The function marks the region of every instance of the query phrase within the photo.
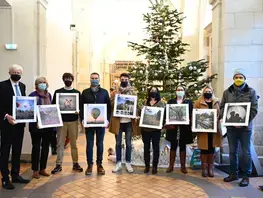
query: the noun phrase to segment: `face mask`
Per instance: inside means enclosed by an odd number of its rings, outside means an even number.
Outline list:
[[[11,79],[14,81],[19,81],[21,79],[21,75],[15,74],[11,74]]]
[[[99,80],[97,79],[93,79],[90,81],[92,87],[93,86],[98,86],[99,84]]]
[[[234,82],[235,85],[239,87],[240,86],[244,84],[244,80],[242,79],[235,79]]]
[[[149,97],[154,98],[156,98],[157,94],[156,92],[150,92],[149,95]]]
[[[121,85],[120,83],[121,87],[127,87],[128,86],[128,82],[126,81],[121,81]]]
[[[64,83],[66,87],[71,87],[72,83],[72,81],[66,80],[65,79]]]
[[[183,98],[185,94],[185,91],[176,91],[177,98],[178,97],[179,97]]]
[[[47,87],[46,83],[41,83],[39,84],[38,85],[38,89],[42,91],[45,91]]]
[[[212,97],[212,93],[204,93],[204,98],[209,99],[213,98]]]

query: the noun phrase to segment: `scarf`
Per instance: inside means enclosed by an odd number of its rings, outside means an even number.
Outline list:
[[[134,95],[134,88],[132,86],[129,86],[125,87],[119,87],[119,90],[120,94],[133,95]]]
[[[245,81],[244,84],[242,86],[238,87],[234,84],[234,91],[236,96],[237,96],[243,93],[243,91],[246,85]]]
[[[38,101],[40,101],[40,105],[46,105],[51,104],[50,97],[48,91],[40,92],[38,90],[36,91],[37,93],[38,98],[39,97]]]

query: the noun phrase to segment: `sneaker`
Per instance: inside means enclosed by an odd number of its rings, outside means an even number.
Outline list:
[[[133,167],[132,169],[131,163],[127,162],[126,163],[126,170],[130,173],[134,172],[133,171]]]
[[[60,165],[56,165],[56,166],[51,172],[51,174],[55,174],[62,171],[62,166]]]
[[[242,178],[242,180],[239,184],[240,187],[245,187],[249,185],[249,178]]]
[[[83,172],[83,168],[77,163],[74,163],[73,166],[73,170],[80,172]]]
[[[91,164],[89,164],[88,167],[85,172],[85,175],[91,175],[92,173],[93,165]]]
[[[121,162],[117,162],[115,167],[112,171],[113,173],[120,172],[118,171],[122,170],[122,166]]]
[[[100,175],[105,175],[105,171],[102,165],[97,165],[97,173]]]

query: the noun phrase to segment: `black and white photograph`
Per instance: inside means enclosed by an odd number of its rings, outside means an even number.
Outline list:
[[[15,123],[23,123],[36,122],[36,108],[37,104],[36,97],[17,96],[13,96],[13,111],[12,113],[15,120]]]
[[[70,114],[74,113],[79,112],[79,94],[77,93],[57,93],[56,96],[56,103],[59,105],[60,111],[63,114]]]
[[[187,104],[167,104],[166,107],[166,125],[188,125],[189,123],[189,105]]]
[[[54,127],[58,127],[63,126],[62,118],[61,115],[59,107],[57,104],[52,104],[54,105],[38,105],[37,108],[38,120],[38,124],[40,129],[45,128]]]
[[[136,116],[137,98],[137,96],[129,95],[124,95],[116,94],[115,99],[114,113],[113,116],[118,117],[135,118]]]
[[[193,113],[192,117],[193,121],[192,126],[192,131],[195,132],[207,132],[216,133],[217,131],[217,110],[215,109],[193,109]]]
[[[107,123],[107,105],[105,104],[84,104],[84,127],[106,127]]]
[[[249,122],[249,118],[250,112],[251,103],[226,103],[225,105],[223,119],[223,123],[221,123],[225,126],[248,126]]]
[[[141,127],[150,128],[158,129],[162,129],[163,125],[164,109],[165,108],[155,107],[144,106],[141,113],[141,117],[139,126]]]

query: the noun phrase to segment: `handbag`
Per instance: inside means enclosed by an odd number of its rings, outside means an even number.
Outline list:
[[[199,149],[194,149],[190,162],[190,167],[193,169],[200,169],[201,167],[201,157],[200,159],[201,150]]]

